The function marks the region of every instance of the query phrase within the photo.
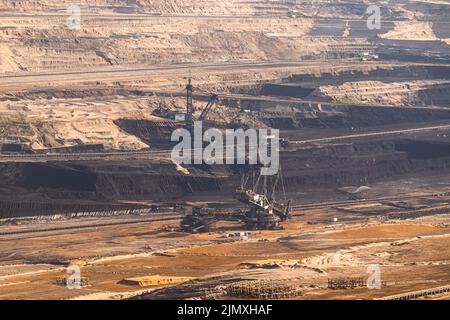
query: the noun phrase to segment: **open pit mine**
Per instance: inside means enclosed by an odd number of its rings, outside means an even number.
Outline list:
[[[275,300],[288,299],[389,299],[450,299],[450,2],[442,0],[227,0],[77,0],[0,0],[0,299],[131,299],[135,300],[184,299],[222,300],[245,299]],[[204,154],[217,140],[201,141],[186,149],[185,160],[191,160],[199,149],[202,161],[175,161],[172,153],[178,142],[173,133],[193,133],[198,123],[217,136],[243,132],[249,135],[223,153],[216,147],[213,164]],[[256,132],[256,144],[265,142],[277,173],[269,175],[262,174],[269,163],[253,162],[250,132]],[[243,162],[229,160],[242,149],[247,150]],[[270,132],[263,139],[259,132]]]

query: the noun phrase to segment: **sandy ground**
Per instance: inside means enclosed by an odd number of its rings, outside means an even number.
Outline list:
[[[289,281],[302,289],[301,299],[357,298],[370,299],[411,291],[447,285],[450,278],[450,215],[429,216],[411,220],[382,222],[377,216],[342,213],[331,204],[294,212],[295,218],[284,225],[284,230],[255,232],[248,240],[227,240],[221,237],[223,230],[239,231],[241,227],[238,223],[219,223],[215,231],[205,234],[192,235],[161,229],[167,225],[176,226],[178,221],[147,223],[82,229],[1,236],[0,244],[0,298],[19,299],[122,299],[140,295],[151,297],[154,290],[164,288],[131,286],[120,283],[125,278],[153,275],[191,277],[202,287],[209,287],[219,280],[219,283],[264,279]],[[379,291],[362,288],[351,290],[330,290],[326,288],[328,279],[340,277],[367,277],[367,267],[374,264],[380,266],[383,285]],[[79,290],[71,290],[55,283],[56,279],[66,274],[65,266],[76,263],[81,269],[81,275],[89,280],[89,285]],[[411,185],[404,181],[402,194],[423,197],[430,191],[427,179],[422,179]],[[88,223],[80,220],[48,222],[44,225],[0,226],[3,232],[7,230],[34,228],[83,224]],[[384,183],[374,186],[373,196],[399,186]],[[176,297],[177,288],[187,290],[183,284],[172,287],[171,294],[160,292],[159,297]],[[190,288],[192,296],[201,296],[202,290]],[[332,222],[336,215],[347,222]],[[111,219],[115,221],[126,218],[116,217]],[[355,208],[365,208],[360,204]]]

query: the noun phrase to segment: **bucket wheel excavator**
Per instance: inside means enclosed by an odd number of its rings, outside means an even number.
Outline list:
[[[247,230],[272,230],[281,229],[281,224],[290,218],[291,202],[286,200],[285,190],[281,168],[276,177],[269,177],[260,175],[255,182],[255,174],[253,174],[253,187],[248,188],[247,185],[249,179],[244,177],[240,187],[235,193],[235,198],[248,208],[236,210],[219,210],[214,208],[202,207],[194,207],[191,214],[186,215],[181,222],[180,226],[183,231],[193,233],[210,231],[212,225],[218,221],[243,221]],[[284,195],[284,200],[278,200],[276,197],[280,185]]]
[[[291,201],[286,199],[286,193],[281,168],[275,178],[261,175],[255,180],[255,175],[253,175],[253,187],[247,188],[248,178],[243,177],[241,187],[235,192],[235,198],[242,203],[246,204],[249,208],[244,219],[247,229],[254,230],[272,230],[281,228],[281,223],[286,221],[291,218]],[[281,186],[284,198],[281,200],[277,200],[277,191],[279,186]]]

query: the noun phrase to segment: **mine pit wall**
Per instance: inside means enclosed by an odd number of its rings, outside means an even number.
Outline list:
[[[293,190],[304,190],[313,187],[328,187],[332,188],[353,185],[369,184],[377,181],[390,180],[403,175],[414,174],[425,172],[450,172],[450,143],[419,142],[412,140],[394,140],[392,141],[379,141],[355,143],[345,143],[340,145],[304,148],[293,152],[286,152],[282,154],[282,164],[287,188]],[[425,155],[419,158],[417,154]]]
[[[261,94],[265,96],[286,96],[298,98],[305,98],[311,94],[315,89],[313,88],[302,88],[290,86],[286,86],[275,84],[265,84],[261,90]]]
[[[368,127],[392,124],[412,123],[450,119],[450,110],[435,110],[404,108],[381,107],[359,106],[352,106],[352,107],[341,105],[343,106],[322,106],[320,111],[316,105],[317,112],[337,112],[341,114],[320,117],[311,117],[305,118],[303,113],[297,113],[297,119],[303,127],[309,127],[314,128],[321,127],[338,128],[361,127]]]
[[[450,143],[422,141],[404,140],[396,144],[396,151],[403,152],[407,153],[410,160],[419,160],[434,159],[439,158],[450,157]]]
[[[252,101],[254,109],[267,110],[268,115],[261,119],[265,124],[274,128],[282,130],[300,128],[349,128],[372,127],[376,126],[434,121],[450,119],[450,108],[447,110],[443,109],[411,108],[377,107],[362,105],[349,106],[347,105],[330,105],[326,103],[319,104],[278,104],[274,109],[274,103],[268,102]]]
[[[408,67],[378,68],[367,70],[350,70],[333,73],[323,73],[319,75],[303,74],[296,74],[286,78],[281,79],[277,82],[261,84],[250,88],[243,88],[235,89],[236,92],[258,95],[294,98],[317,101],[325,103],[332,102],[333,98],[325,94],[321,89],[324,86],[340,86],[346,83],[355,83],[364,81],[371,82],[379,82],[383,84],[396,83],[414,83],[419,82],[435,81],[435,84],[424,84],[425,88],[417,91],[417,101],[411,102],[411,105],[425,105],[446,107],[450,106],[450,98],[448,93],[450,89],[450,84],[444,82],[450,80],[450,67],[444,66],[410,66]],[[388,96],[390,92],[389,88],[380,88],[377,90],[376,84],[373,84],[373,94],[378,95],[384,94]],[[241,105],[246,105],[244,101]]]
[[[76,204],[60,203],[50,200],[37,202],[26,202],[0,201],[0,224],[14,221],[18,218],[22,218],[28,220],[56,220],[64,218],[95,217],[108,217],[120,215],[136,215],[149,213],[150,209],[139,206],[111,205],[87,204]]]
[[[0,223],[19,217],[37,219],[56,219],[64,217],[69,218],[85,216],[111,216],[149,213],[150,209],[144,206],[119,204],[117,200],[160,200],[171,199],[196,192],[213,193],[219,194],[223,188],[233,190],[229,179],[202,172],[197,168],[190,168],[194,173],[190,175],[184,175],[179,173],[174,169],[174,165],[156,164],[149,164],[142,161],[131,161],[127,163],[114,163],[96,162],[83,165],[72,163],[31,163],[5,164],[0,166],[0,187],[3,191],[0,201]],[[13,198],[17,200],[17,195],[23,196],[25,200],[9,201]]]
[[[88,163],[83,166],[76,164],[13,164],[3,165],[1,172],[1,187],[4,191],[0,203],[0,219],[11,219],[17,216],[45,216],[50,217],[62,215],[77,216],[91,212],[95,215],[113,215],[115,211],[130,214],[137,208],[121,207],[116,204],[118,200],[132,199],[139,200],[175,201],[190,194],[221,197],[225,200],[231,200],[234,189],[240,184],[241,173],[236,166],[187,166],[190,175],[179,173],[171,166],[155,163],[150,165],[137,160],[124,163]],[[281,161],[287,191],[310,191],[315,188],[334,190],[339,187],[354,185],[368,185],[378,181],[389,180],[420,173],[450,174],[450,144],[408,139],[396,139],[365,142],[344,143],[333,145],[314,145],[282,152]],[[27,200],[22,203],[11,203],[6,200],[18,191],[8,191],[18,186],[22,188],[24,195],[40,193],[40,200]],[[83,179],[76,185],[64,178],[76,171],[80,178],[89,175],[90,179]],[[111,205],[82,204],[89,198]],[[44,173],[59,178],[49,181],[39,176]]]
[[[145,143],[150,146],[159,148],[164,147],[167,149],[174,146],[175,144],[171,142],[171,138],[172,134],[177,128],[181,128],[181,126],[172,121],[167,120],[163,122],[154,122],[147,120],[125,119],[120,119],[113,122],[122,130],[137,137]]]
[[[378,41],[376,52],[381,60],[416,62],[425,62],[450,63],[450,46],[443,42],[439,41],[429,41],[407,40],[391,40],[383,39]]]
[[[240,106],[255,110],[284,106],[294,106],[302,108],[314,108],[314,104],[310,107],[309,100],[319,102],[325,107],[329,103],[340,103],[344,106],[349,98],[351,104],[357,103],[352,101],[352,91],[349,92],[350,98],[343,96],[341,100],[327,95],[321,90],[325,86],[338,87],[346,83],[372,82],[374,87],[364,83],[364,88],[371,89],[372,95],[388,98],[392,90],[386,84],[394,83],[398,85],[402,84],[406,91],[412,85],[409,106],[429,106],[450,107],[450,98],[448,94],[450,87],[450,66],[421,66],[373,67],[361,65],[361,69],[338,71],[333,73],[327,72],[319,74],[296,74],[273,81],[262,82],[256,85],[230,88],[231,92],[240,94],[260,96],[283,97],[307,100],[305,103],[292,103],[288,104],[277,102],[254,100],[248,98],[240,100]],[[424,85],[421,89],[414,91],[415,85]],[[239,105],[230,99],[227,103],[234,106]],[[377,81],[382,87],[377,89]],[[371,94],[366,93],[370,98]]]
[[[450,107],[450,85],[444,85],[446,86],[441,86],[434,88],[430,88],[418,91],[418,99],[426,105],[430,105],[444,107]]]
[[[386,83],[399,81],[412,80],[450,79],[450,67],[446,66],[409,66],[406,67],[378,68],[366,71],[354,70],[343,71],[335,73],[321,73],[320,75],[302,74],[296,74],[282,80],[283,83],[288,83],[314,86],[315,85],[340,85],[346,82],[362,81],[367,80],[378,81],[382,81]]]
[[[89,192],[94,192],[97,178],[96,175],[91,172],[88,167],[79,165],[66,166],[62,164],[41,164],[27,163],[22,165],[21,172],[23,175],[23,184],[34,189],[43,188],[50,188],[57,189],[62,188],[66,190]]]
[[[220,193],[224,188],[232,190],[228,179],[213,176],[209,177],[183,175],[179,174],[149,174],[145,172],[139,173],[134,173],[130,174],[117,172],[103,173],[98,175],[98,182],[96,186],[98,194],[107,199],[112,199],[116,198],[123,199],[140,199],[167,200],[195,193]]]

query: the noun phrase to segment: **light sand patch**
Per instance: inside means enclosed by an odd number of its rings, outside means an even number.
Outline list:
[[[11,72],[15,72],[20,71],[19,65],[18,65],[14,59],[14,55],[11,50],[10,48],[5,45],[0,45],[0,72],[6,72],[4,73]]]
[[[438,40],[433,30],[433,26],[431,22],[411,21],[399,21],[395,23],[395,28],[387,33],[378,36],[385,39],[398,40],[423,40],[421,41],[430,40]]]

